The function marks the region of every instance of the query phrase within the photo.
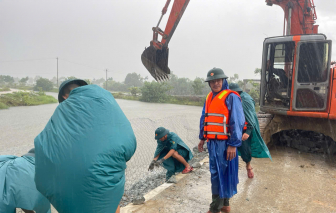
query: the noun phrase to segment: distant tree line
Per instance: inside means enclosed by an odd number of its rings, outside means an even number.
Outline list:
[[[190,96],[205,97],[210,91],[208,83],[204,82],[204,78],[197,77],[193,80],[186,78],[180,78],[174,74],[170,74],[170,80],[163,83],[159,83],[155,81],[149,82],[147,77],[143,77],[139,74],[134,72],[127,74],[123,82],[119,82],[110,77],[107,80],[103,78],[97,79],[84,79],[89,84],[95,84],[114,92],[120,92],[129,93],[134,96],[141,95],[140,100],[148,102],[163,102],[171,96]],[[57,84],[57,78],[55,77],[51,79],[44,78],[37,76],[33,79],[28,77],[17,79],[17,84],[12,76],[5,75],[0,75],[0,87],[5,85],[13,87],[27,86],[29,81],[30,83],[31,89],[38,91],[53,91],[57,92],[58,89]],[[248,92],[256,102],[259,102],[259,84],[253,84],[253,88]],[[228,78],[228,82],[232,82],[236,83],[243,88],[244,84],[242,80],[240,80],[238,74],[235,74]],[[60,77],[58,80],[58,87],[64,80],[76,79],[75,75],[68,77]],[[258,68],[254,71],[256,75],[260,74],[260,70]],[[32,86],[31,82],[35,82]]]

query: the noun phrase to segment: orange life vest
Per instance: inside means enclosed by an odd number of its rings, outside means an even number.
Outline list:
[[[228,127],[229,123],[229,111],[226,105],[225,100],[229,94],[233,93],[240,97],[240,96],[237,92],[230,90],[225,90],[216,95],[212,100],[213,94],[211,91],[208,95],[206,99],[205,109],[204,130],[204,137],[207,139],[213,139],[226,140],[230,137],[230,132]],[[246,123],[245,121],[244,129],[246,130]]]

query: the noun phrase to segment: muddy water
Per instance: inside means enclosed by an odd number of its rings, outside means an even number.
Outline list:
[[[198,142],[195,138],[198,139],[197,131],[199,123],[199,118],[202,109],[201,107],[166,104],[158,104],[116,99],[118,103],[127,117],[131,122],[133,128],[137,138],[138,145],[136,153],[127,165],[126,176],[127,177],[126,186],[128,186],[147,175],[147,169],[157,144],[154,140],[154,130],[160,125],[167,126],[175,132],[180,132],[181,136],[186,139],[186,143],[190,146]],[[0,155],[12,155],[21,156],[34,146],[34,139],[43,129],[55,110],[58,104],[47,104],[38,106],[12,107],[6,110],[0,110]],[[57,93],[48,93],[48,94],[57,98]],[[52,213],[56,212],[53,208]]]
[[[10,154],[11,155],[21,155],[27,152],[33,145],[34,138],[41,132],[52,115],[58,104],[49,104],[45,105],[17,107],[12,107],[6,110],[0,110],[0,155]],[[201,112],[201,107],[166,104],[159,104],[147,103],[117,99],[118,103],[129,120],[140,118],[148,118],[152,120],[158,120],[167,117],[183,117],[197,129]],[[56,97],[57,93],[48,93]]]

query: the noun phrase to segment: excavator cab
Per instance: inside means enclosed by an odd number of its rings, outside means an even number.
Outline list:
[[[330,80],[331,44],[331,40],[326,40],[326,36],[322,34],[312,35],[290,36],[269,38],[265,39],[263,51],[263,61],[261,79],[261,96],[260,103],[262,111],[283,114],[287,114],[287,111],[318,111],[322,112],[327,111],[330,86]]]

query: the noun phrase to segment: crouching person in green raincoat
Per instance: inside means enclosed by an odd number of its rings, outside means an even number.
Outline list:
[[[182,172],[184,174],[188,173],[193,171],[193,167],[188,164],[188,163],[193,157],[191,150],[189,148],[182,140],[178,135],[168,130],[163,127],[158,127],[155,132],[155,138],[157,141],[157,147],[154,156],[154,158],[150,165],[148,170],[153,170],[155,166],[159,166],[161,165],[167,170],[166,177],[166,181],[173,175],[178,172]]]
[[[35,139],[36,164],[35,175],[36,188],[41,192],[60,213],[115,213],[117,209],[124,192],[126,162],[130,160],[136,149],[136,139],[130,123],[117,103],[111,93],[96,85],[89,85],[83,80],[78,79],[65,81],[60,86],[58,99],[60,103],[44,129]]]
[[[229,88],[234,91],[238,92],[241,98],[244,113],[247,124],[247,128],[245,132],[243,132],[242,141],[242,145],[238,149],[238,153],[242,158],[246,165],[247,174],[249,178],[253,178],[254,176],[252,169],[251,163],[252,157],[259,158],[268,158],[272,159],[269,151],[265,143],[262,138],[260,133],[260,129],[258,119],[255,110],[255,103],[252,97],[241,89],[238,84],[234,83],[230,83]]]
[[[17,208],[21,208],[24,212],[29,213],[33,213],[34,211],[37,213],[50,213],[50,203],[36,188],[34,180],[35,168],[35,156],[34,149],[31,149],[29,152],[21,157],[10,155],[4,155],[0,156],[0,213],[15,213]]]

